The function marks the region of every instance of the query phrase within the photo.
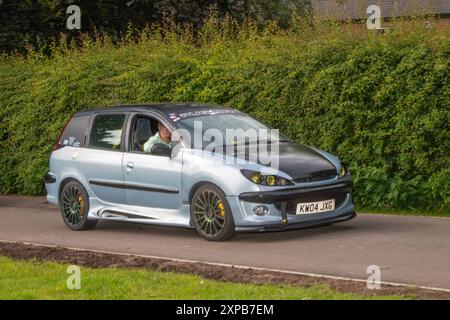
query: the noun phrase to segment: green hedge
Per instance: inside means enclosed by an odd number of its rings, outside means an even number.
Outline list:
[[[356,187],[354,195],[357,205],[367,208],[420,209],[443,210],[449,214],[450,194],[449,66],[450,36],[448,28],[424,29],[422,25],[402,23],[392,32],[383,35],[344,26],[324,25],[312,30],[301,26],[282,31],[272,24],[259,31],[250,23],[238,27],[230,22],[218,26],[209,21],[195,38],[187,31],[160,31],[130,32],[134,37],[115,47],[106,39],[85,39],[82,48],[68,48],[64,45],[54,46],[52,58],[41,56],[38,51],[30,51],[27,57],[3,56],[0,62],[0,193],[44,194],[42,179],[48,168],[48,160],[51,148],[64,124],[74,112],[85,108],[123,103],[139,103],[159,101],[192,101],[222,104],[242,110],[279,129],[294,140],[319,147],[337,155],[350,164]]]

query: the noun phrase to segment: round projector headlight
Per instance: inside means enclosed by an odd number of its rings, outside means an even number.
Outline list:
[[[266,181],[269,186],[274,186],[276,184],[277,180],[275,176],[271,175],[270,175],[266,177]]]
[[[260,185],[269,186],[283,186],[294,185],[294,183],[285,178],[276,175],[270,174],[267,175],[260,172],[246,169],[241,169],[241,174],[253,183]]]
[[[254,183],[259,184],[261,183],[261,175],[257,173],[255,173],[250,176],[250,180]]]

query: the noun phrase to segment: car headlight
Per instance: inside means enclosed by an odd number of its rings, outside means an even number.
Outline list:
[[[347,166],[342,162],[340,162],[339,178],[342,178],[346,176],[349,172]]]
[[[282,186],[295,185],[292,182],[282,177],[274,175],[268,175],[262,174],[260,173],[261,172],[243,169],[242,168],[241,172],[247,179],[254,183],[259,185],[276,186]]]

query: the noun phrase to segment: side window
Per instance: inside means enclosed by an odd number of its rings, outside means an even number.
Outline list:
[[[139,116],[134,119],[132,129],[130,133],[129,142],[130,140],[129,149],[131,151],[144,152],[144,144],[148,141],[151,136],[157,132],[157,126],[158,120],[148,117]]]
[[[63,146],[67,146],[80,147],[84,146],[84,141],[86,129],[89,121],[90,115],[84,115],[82,116],[74,116],[67,125],[60,139],[59,144]]]
[[[91,147],[112,150],[120,150],[121,146],[121,139],[123,126],[125,118],[125,114],[101,114],[96,116],[94,120],[91,128],[90,143],[89,143]]]

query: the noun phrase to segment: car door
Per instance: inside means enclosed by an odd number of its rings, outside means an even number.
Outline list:
[[[124,144],[124,127],[127,117],[127,113],[100,113],[95,115],[92,121],[90,132],[87,143],[87,148],[83,148],[82,152],[79,155],[80,170],[85,177],[90,188],[96,197],[105,202],[126,204],[126,195],[123,186],[123,171],[122,167]]]
[[[135,114],[130,116],[127,142],[127,149],[124,153],[123,160],[124,184],[126,192],[127,203],[134,206],[169,209],[178,209],[181,205],[181,174],[182,164],[181,153],[173,158],[166,156],[159,156],[145,153],[142,148],[142,143],[157,132],[157,121],[165,121],[158,117],[152,116]],[[150,128],[146,136],[141,132],[137,135],[137,129]],[[137,141],[137,136],[142,141]]]

